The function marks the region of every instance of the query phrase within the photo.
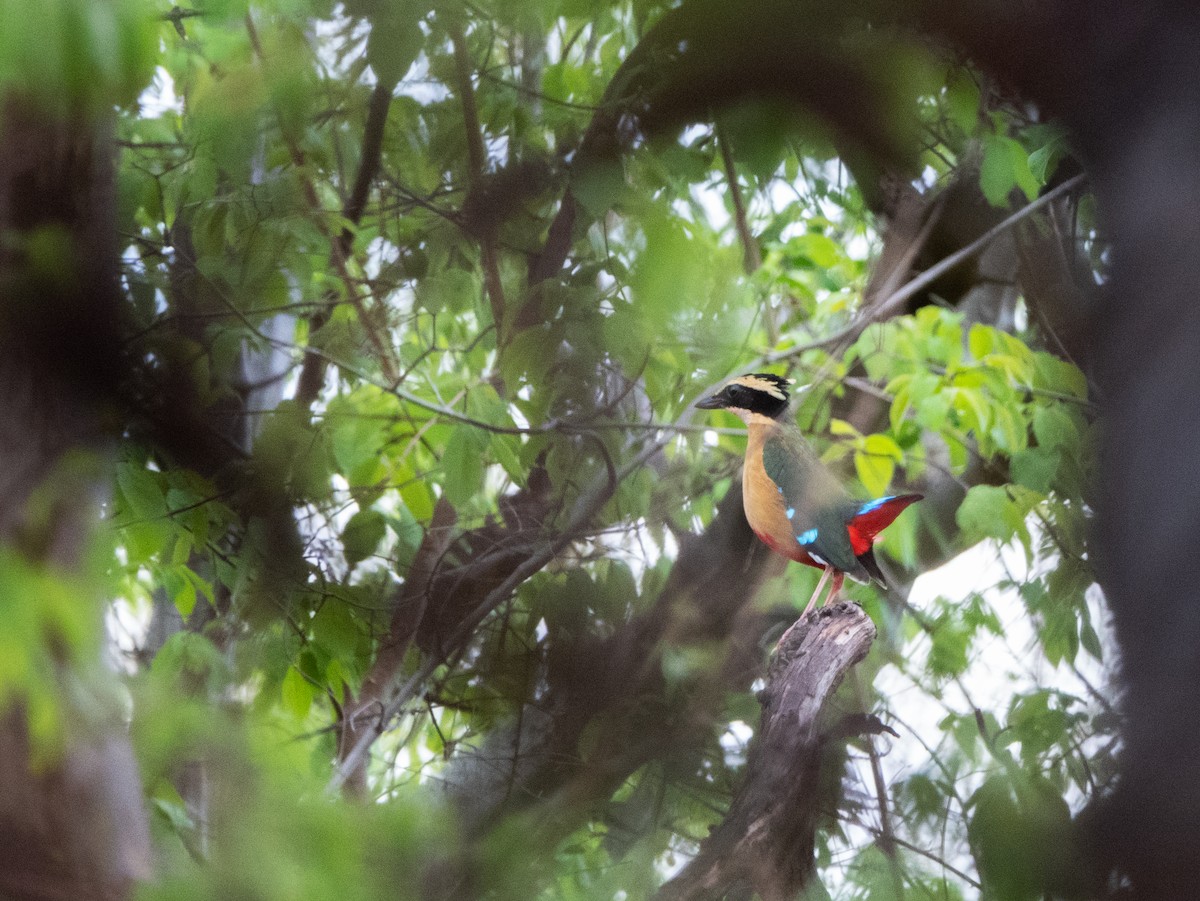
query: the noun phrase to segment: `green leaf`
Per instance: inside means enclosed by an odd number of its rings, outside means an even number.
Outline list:
[[[984,360],[995,348],[995,332],[993,328],[976,323],[972,325],[968,333],[968,349],[972,357],[979,361]]]
[[[1010,405],[1002,403],[993,403],[991,407],[992,427],[990,431],[990,436],[996,447],[1004,453],[1013,454],[1023,450],[1027,443],[1027,431],[1026,424]]]
[[[894,432],[899,432],[912,405],[913,381],[913,375],[907,373],[896,377],[886,385],[885,392],[894,396],[889,408],[889,425]]]
[[[516,435],[492,434],[489,439],[491,455],[503,468],[509,477],[515,482],[519,483],[523,482],[527,475],[527,469],[522,465],[519,454],[520,440]]]
[[[706,289],[709,271],[713,265],[714,255],[701,239],[688,231],[680,221],[654,210],[646,218],[644,226],[646,249],[639,257],[631,275],[631,287],[639,307],[639,315],[644,316],[655,330],[665,327],[690,298],[702,296]]]
[[[1059,453],[1054,450],[1048,450],[1042,447],[1024,448],[1011,457],[1012,474],[1015,481],[1026,487],[1043,494],[1048,493],[1053,486],[1054,478],[1059,462]]]
[[[1029,157],[1024,148],[1019,143],[1014,141],[1012,150],[1014,175],[1018,186],[1024,194],[1026,199],[1031,202],[1037,198],[1041,183],[1031,170]]]
[[[420,522],[427,522],[432,517],[434,506],[434,499],[427,484],[422,480],[415,478],[400,486],[400,495],[407,509],[414,519]]]
[[[163,569],[160,573],[164,586],[182,617],[191,616],[200,597],[205,597],[210,604],[215,603],[212,585],[184,564]]]
[[[932,675],[943,678],[960,676],[966,669],[968,662],[968,651],[972,630],[964,629],[958,622],[944,618],[939,620],[932,635],[929,659],[929,670]]]
[[[450,268],[422,279],[416,289],[416,298],[421,307],[431,313],[439,313],[445,310],[460,312],[472,308],[481,295],[481,284],[478,277],[474,272],[458,268]]]
[[[117,479],[125,506],[135,519],[146,520],[156,519],[165,515],[167,511],[166,503],[160,475],[150,471],[138,463],[127,463],[120,466],[117,472]]]
[[[1038,632],[1046,658],[1053,666],[1065,661],[1070,665],[1074,664],[1080,644],[1077,611],[1066,598],[1059,597],[1056,593],[1051,595],[1053,602],[1045,604],[1041,609],[1041,621]]]
[[[463,425],[455,428],[447,444],[442,459],[444,475],[443,490],[448,500],[456,507],[462,507],[476,497],[481,492],[485,469],[484,453],[488,442],[486,434],[471,426]]]
[[[229,676],[228,663],[220,650],[206,637],[195,632],[183,631],[169,637],[153,661],[151,671],[157,680],[170,684],[173,691],[177,689],[181,691],[186,687],[194,693],[199,685],[206,691],[218,691],[227,683]]]
[[[915,418],[919,425],[932,431],[940,431],[945,427],[951,411],[951,398],[944,393],[939,393],[922,398],[915,406],[916,411]]]
[[[672,142],[658,154],[658,158],[665,167],[688,183],[697,183],[709,177],[712,163],[712,154],[694,147],[683,146],[676,142]]]
[[[856,450],[854,457],[854,463],[857,475],[869,494],[873,496],[880,496],[884,494],[891,482],[895,468],[895,460],[889,455],[877,454],[862,450]]]
[[[1030,170],[1039,184],[1045,185],[1054,173],[1059,161],[1070,154],[1071,150],[1065,131],[1058,125],[1049,125],[1037,130],[1029,129],[1026,136],[1035,143],[1040,138],[1046,142],[1029,154]]]
[[[572,194],[592,217],[601,217],[616,205],[627,193],[626,177],[622,164],[614,160],[600,160],[592,163],[576,173],[571,185]]]
[[[989,203],[998,207],[1009,207],[1009,194],[1014,187],[1019,187],[1029,200],[1035,199],[1040,185],[1030,169],[1028,153],[1018,141],[1004,136],[990,136],[985,140],[983,158],[980,171],[980,186]]]
[[[281,697],[284,708],[299,720],[306,718],[310,710],[315,694],[315,688],[295,666],[288,668],[281,685]]]
[[[155,810],[164,817],[172,829],[178,834],[185,834],[193,832],[196,827],[195,822],[187,812],[186,806],[176,792],[172,792],[174,798],[167,798],[156,796],[151,799]]]
[[[1048,353],[1040,352],[1034,355],[1034,370],[1033,387],[1066,394],[1083,400],[1088,397],[1088,389],[1086,377],[1078,367]]]
[[[1008,717],[1008,726],[1015,739],[1020,742],[1022,760],[1036,766],[1040,756],[1059,746],[1072,724],[1072,717],[1059,705],[1051,706],[1052,694],[1043,690],[1015,699]]]
[[[890,458],[897,463],[902,463],[904,458],[904,452],[891,436],[881,433],[867,435],[863,442],[862,449],[868,454]]]
[[[604,585],[604,591],[618,604],[630,605],[637,599],[638,595],[636,584],[632,571],[626,563],[619,561],[611,561]]]
[[[1070,846],[1071,825],[1069,809],[1060,792],[1045,778],[1020,772],[990,776],[968,802],[970,817],[968,833],[981,873],[993,897],[1001,901],[1033,901],[1047,895],[1060,895],[1067,873],[1076,865]]]
[[[969,544],[990,537],[1006,543],[1018,535],[1027,541],[1028,533],[1024,520],[1037,498],[1030,492],[1017,486],[1005,487],[985,485],[977,485],[970,488],[956,513],[956,519],[963,532],[963,539]]]
[[[368,410],[357,410],[343,398],[337,398],[330,403],[325,418],[325,426],[328,432],[334,460],[343,473],[353,473],[368,461],[378,460],[380,447],[385,443],[385,423],[377,413],[390,413],[392,409]]]
[[[842,251],[835,241],[823,234],[811,232],[807,232],[793,238],[787,243],[786,248],[789,253],[809,260],[814,266],[824,269],[830,268],[837,264],[842,258]]]
[[[292,401],[285,401],[279,405],[267,421],[255,444],[255,460],[258,471],[264,479],[291,491],[297,498],[314,499],[326,496],[329,491],[334,462],[327,432],[322,428],[314,427],[308,420],[306,413]]]
[[[904,457],[902,450],[890,436],[883,434],[872,434],[861,439],[857,444],[854,459],[856,471],[860,480],[871,496],[878,496],[885,493],[893,477],[896,464],[903,461]]]
[[[896,868],[876,843],[871,843],[854,859],[850,870],[854,883],[862,887],[865,897],[873,901],[903,901],[906,897],[902,883],[896,877]]]
[[[352,566],[372,555],[386,533],[386,521],[383,514],[373,509],[365,509],[357,512],[350,518],[342,532],[341,539],[347,564]]]
[[[387,522],[396,537],[396,542],[391,555],[395,564],[399,571],[406,571],[413,561],[417,550],[424,536],[424,530],[406,506],[397,507],[395,516],[387,516]]]
[[[980,88],[968,67],[956,67],[951,73],[949,82],[946,87],[947,113],[951,121],[966,135],[971,135],[977,130],[980,120]]]
[[[1006,139],[993,137],[985,142],[984,153],[980,169],[980,186],[987,200],[994,207],[1009,207],[1009,194],[1015,186],[1016,180],[1012,165],[1011,152],[1006,143]]]
[[[929,819],[941,810],[945,802],[945,790],[926,775],[918,773],[908,778],[903,784],[903,790],[912,801],[916,814],[923,819]]]
[[[1068,453],[1076,452],[1079,444],[1079,434],[1074,420],[1061,406],[1056,405],[1035,408],[1033,415],[1033,431],[1039,447],[1047,451],[1062,450]]]
[[[381,84],[394,86],[403,78],[422,49],[424,37],[419,25],[420,12],[413,4],[392,0],[379,5],[373,19],[366,50],[367,59]]]
[[[956,475],[960,475],[966,470],[970,457],[965,437],[956,433],[951,433],[947,441],[946,448],[949,459],[951,472]]]
[[[947,389],[944,393],[949,399],[954,410],[958,413],[959,421],[964,429],[974,433],[976,437],[982,444],[988,439],[992,423],[992,405],[988,404],[988,399],[977,387]]]
[[[341,659],[352,661],[358,646],[360,635],[359,629],[347,604],[334,596],[328,599],[313,618],[311,626],[314,643],[328,651],[332,655]]]

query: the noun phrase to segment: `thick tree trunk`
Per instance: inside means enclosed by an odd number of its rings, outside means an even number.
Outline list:
[[[766,901],[796,898],[813,874],[821,763],[826,742],[820,725],[825,704],[850,668],[865,657],[877,632],[872,621],[860,607],[843,603],[820,609],[794,625],[781,638],[761,697],[763,708],[760,726],[749,756],[745,780],[735,796],[725,820],[703,841],[699,854],[658,892],[660,901],[719,898],[752,889]]]
[[[69,577],[82,567],[108,479],[103,420],[115,405],[119,367],[117,266],[109,143],[90,123],[51,121],[15,102],[0,103],[0,334],[0,570],[43,572],[51,581]],[[0,710],[0,897],[7,899],[124,899],[135,879],[149,875],[149,841],[139,780],[130,745],[115,715],[116,704],[105,697],[99,660],[83,660],[64,635],[54,634],[48,617],[44,634],[22,649],[36,668],[53,673],[60,689],[59,712],[66,726],[61,756],[51,756],[29,736],[21,685],[3,684],[6,706]],[[102,598],[85,593],[75,598],[80,620],[91,618],[91,635],[102,630]],[[40,597],[0,597],[0,605],[41,609]],[[8,586],[31,583],[15,576],[0,583]]]

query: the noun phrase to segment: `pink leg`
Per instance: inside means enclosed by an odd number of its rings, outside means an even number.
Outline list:
[[[833,603],[842,589],[845,578],[845,574],[839,570],[834,577],[831,592],[826,600],[826,604]]]
[[[814,592],[801,615],[801,619],[806,618],[808,614],[813,608],[833,570],[830,567],[826,566],[823,571],[822,575]],[[840,587],[840,580],[843,576],[839,572],[835,578],[835,585]]]

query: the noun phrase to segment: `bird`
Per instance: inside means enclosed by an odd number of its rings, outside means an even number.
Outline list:
[[[923,498],[921,494],[892,495],[870,500],[853,499],[819,458],[791,419],[788,388],[793,381],[771,373],[754,373],[733,378],[716,393],[694,404],[703,410],[726,409],[740,417],[749,428],[743,475],[743,503],[746,519],[757,537],[775,552],[794,561],[824,570],[817,586],[801,616],[802,620],[812,610],[828,579],[833,578],[828,600],[836,598],[847,575],[859,582],[876,581],[886,589],[888,584],[875,558],[872,546],[877,537],[906,507]]]

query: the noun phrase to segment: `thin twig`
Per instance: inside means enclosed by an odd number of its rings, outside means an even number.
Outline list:
[[[473,66],[461,19],[451,15],[448,29],[452,44],[459,95],[461,100],[470,169],[468,179],[472,189],[478,189],[486,168],[486,153],[473,83]],[[494,235],[489,227],[480,237],[480,244],[484,278],[495,327],[498,347],[503,343],[503,322],[506,306]]]
[[[568,545],[585,533],[588,525],[609,500],[621,482],[661,451],[672,438],[660,435],[647,442],[631,460],[614,473],[608,465],[579,497],[569,520],[559,534],[547,542],[520,565],[498,586],[488,593],[483,600],[461,623],[444,645],[450,648],[459,648],[488,615],[509,597],[524,580],[544,567]],[[446,662],[446,655],[431,655],[397,691],[385,705],[373,727],[362,734],[356,743],[340,762],[327,786],[327,794],[334,795],[363,762],[372,745],[436,670]],[[694,410],[690,403],[677,420],[676,427],[689,425]],[[636,446],[636,442],[630,442],[629,448]]]
[[[886,783],[879,754],[872,735],[868,734],[863,736],[868,753],[880,819],[879,846],[889,861],[891,873],[897,897],[903,897],[903,876],[896,853],[896,836],[892,825]],[[860,709],[866,710],[866,693],[857,669],[853,669],[850,674]]]
[[[610,482],[608,473],[578,500],[574,513],[565,528],[522,563],[498,586],[487,594],[482,601],[461,623],[445,644],[449,647],[457,647],[467,639],[489,614],[508,598],[524,580],[541,569],[585,530],[588,523],[606,504],[617,484],[662,448],[660,442],[651,442],[618,473],[618,483]],[[445,661],[443,656],[434,655],[429,657],[385,705],[373,728],[364,732],[339,764],[327,786],[327,793],[332,795],[337,793],[350,775],[362,764],[368,751],[390,722],[411,700],[425,682]]]
[[[729,144],[718,125],[715,130],[716,140],[722,160],[734,212],[734,225],[743,248],[743,268],[747,275],[751,275],[762,266],[761,250],[749,227],[746,208]],[[778,342],[779,336],[775,313],[771,306],[770,296],[764,292],[762,307],[762,313],[767,332],[769,345],[775,346]]]
[[[757,242],[749,228],[746,208],[737,175],[735,164],[727,140],[719,127],[716,132],[716,136],[735,213],[735,226],[743,247],[743,263],[745,271],[750,275],[762,265],[761,252]]]
[[[391,354],[379,333],[358,291],[357,282],[351,275],[349,269],[350,236],[347,231],[334,235],[326,226],[324,208],[320,201],[314,182],[307,173],[305,156],[295,137],[288,128],[282,127],[282,134],[306,203],[317,227],[329,241],[331,262],[376,354],[385,377],[391,380],[394,370]],[[383,127],[390,104],[390,90],[385,98],[378,97],[382,89],[377,85],[365,131],[362,157],[352,197],[343,213],[344,219],[356,226],[362,214],[366,192],[379,167]],[[324,366],[316,357],[306,355],[295,397],[304,406],[308,407],[318,394],[324,374]],[[245,17],[245,25],[254,55],[261,66],[269,66],[252,15],[248,12]],[[332,291],[326,293],[321,309],[310,317],[310,333],[323,325],[337,297]],[[358,205],[360,191],[363,203]]]
[[[869,324],[886,318],[905,302],[948,272],[981,252],[999,236],[1050,203],[1079,186],[1087,179],[1086,173],[1068,180],[1009,216],[971,243],[946,257],[908,282],[877,305],[873,306],[845,328],[825,338],[776,353],[764,355],[760,362],[767,365],[793,358],[813,349],[835,346],[857,337]]]
[[[945,858],[898,837],[892,837],[892,841],[898,846],[925,858],[939,865],[977,890],[981,889],[982,885],[978,880],[949,863]],[[868,823],[858,822],[857,825],[870,832],[880,836],[880,830]]]

